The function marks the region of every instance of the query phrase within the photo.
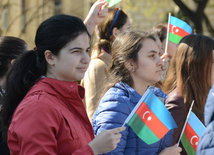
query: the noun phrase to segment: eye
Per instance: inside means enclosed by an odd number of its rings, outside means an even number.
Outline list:
[[[155,57],[155,54],[151,54],[151,55],[148,56],[151,57],[153,57],[151,58]]]
[[[86,53],[89,53],[90,52],[90,48],[89,47],[86,51]]]
[[[79,50],[75,50],[70,53],[77,53],[81,51]]]

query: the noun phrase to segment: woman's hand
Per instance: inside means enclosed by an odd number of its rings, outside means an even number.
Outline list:
[[[165,78],[166,72],[168,71],[169,65],[169,56],[168,58],[167,54],[164,53],[161,57],[161,58],[164,63],[164,65],[162,67],[162,73],[161,73],[164,78],[160,80],[164,80]]]
[[[117,147],[117,145],[120,141],[121,136],[122,136],[120,132],[125,130],[127,128],[123,127],[118,127],[120,128],[117,128],[109,130],[104,130],[93,139],[89,144],[89,145],[92,149],[95,155],[97,155],[101,153],[105,153],[109,152],[113,150]]]
[[[108,4],[107,0],[97,0],[92,6],[84,22],[87,28],[87,29],[92,36],[92,34],[93,32],[97,24],[98,24],[104,20],[107,15],[108,10],[107,8]]]
[[[161,152],[159,155],[180,155],[180,152],[183,150],[181,148],[177,146],[177,144],[175,144],[175,145],[170,147],[166,148],[162,151]]]

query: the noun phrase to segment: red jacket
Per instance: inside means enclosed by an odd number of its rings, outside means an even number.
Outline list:
[[[94,154],[88,143],[94,138],[93,129],[87,116],[82,100],[84,96],[84,87],[79,86],[77,82],[70,82],[60,81],[55,79],[49,78],[42,78],[39,82],[34,85],[21,102],[16,109],[9,127],[8,134],[8,145],[10,149],[12,155],[32,155],[36,154],[65,155],[92,155]]]

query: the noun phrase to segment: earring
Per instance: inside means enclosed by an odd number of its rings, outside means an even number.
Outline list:
[[[131,72],[135,71],[134,70],[134,68],[131,68]]]

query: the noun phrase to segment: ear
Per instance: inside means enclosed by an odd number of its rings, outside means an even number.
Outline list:
[[[113,27],[112,34],[114,37],[115,39],[119,34],[120,30],[115,27],[114,29]]]
[[[130,72],[134,72],[136,68],[134,63],[131,59],[129,62],[128,60],[125,64],[125,66]]]
[[[55,64],[55,62],[56,56],[52,54],[53,53],[49,50],[46,50],[44,53],[45,58],[47,62],[50,66],[54,66]]]
[[[15,60],[16,59],[12,59],[10,62],[11,65],[13,65],[13,64]]]

